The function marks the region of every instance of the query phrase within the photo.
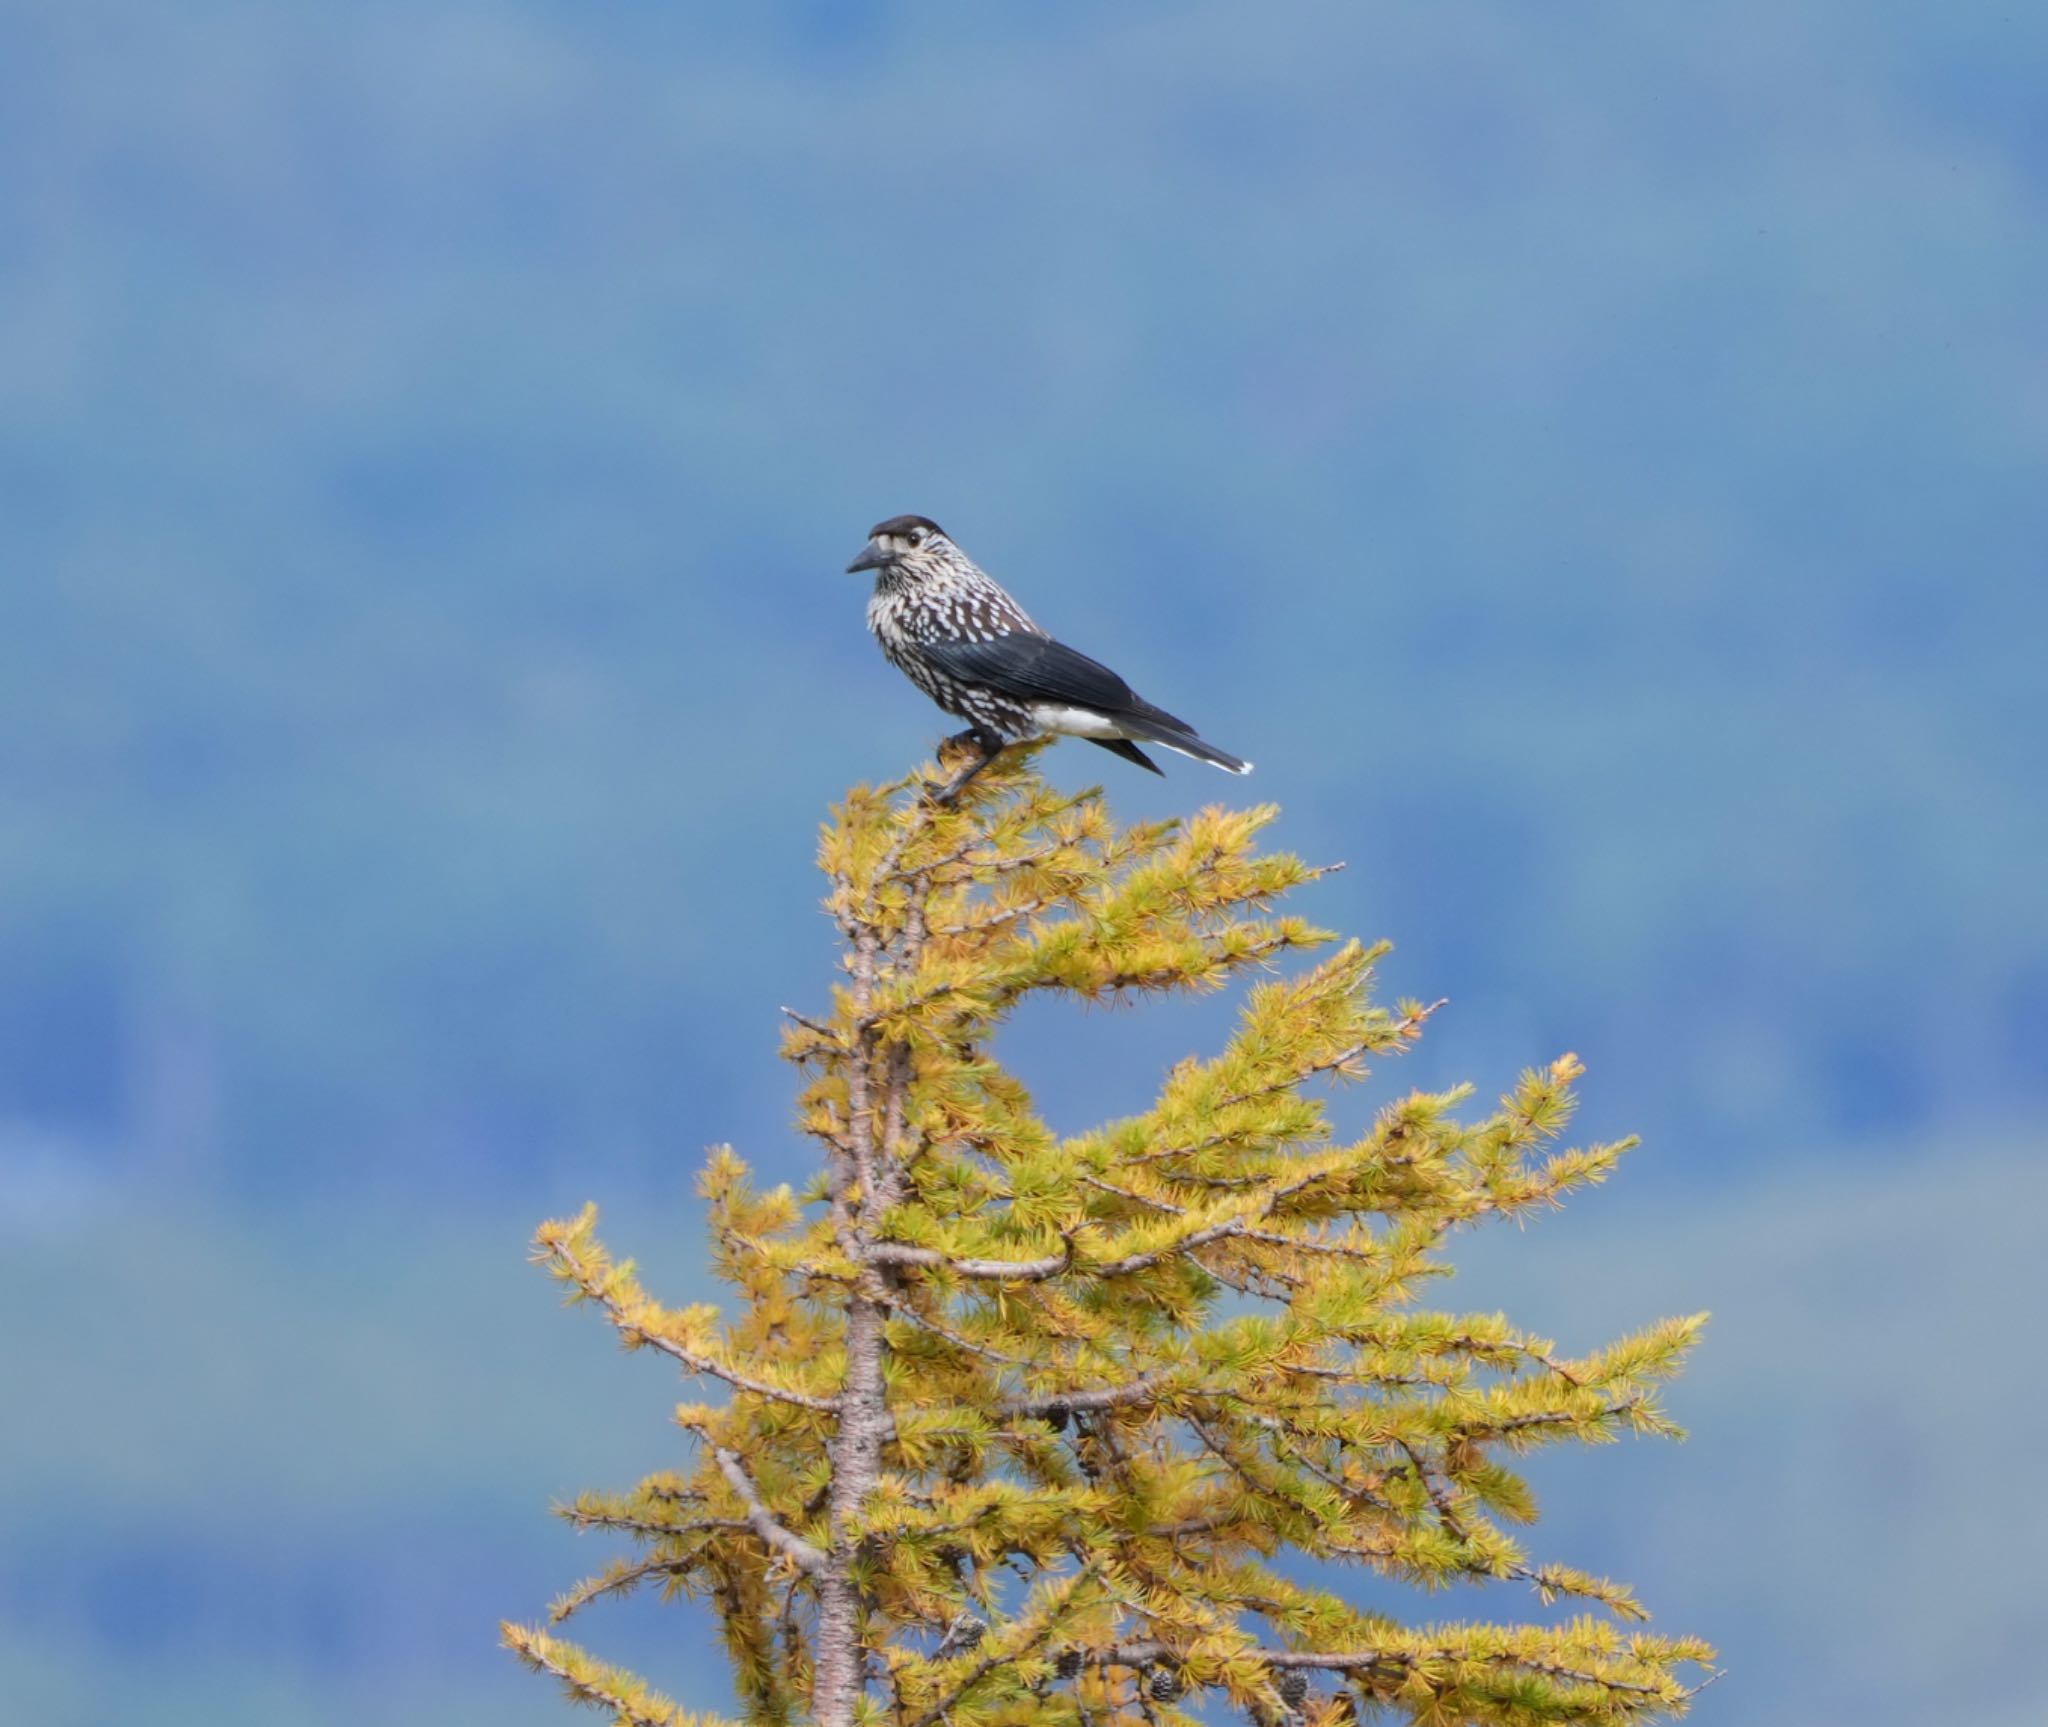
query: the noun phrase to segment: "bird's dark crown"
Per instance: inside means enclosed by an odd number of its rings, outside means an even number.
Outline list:
[[[870,531],[870,539],[885,536],[906,536],[914,529],[921,528],[935,534],[945,533],[937,523],[922,515],[906,514],[891,518],[876,524]]]

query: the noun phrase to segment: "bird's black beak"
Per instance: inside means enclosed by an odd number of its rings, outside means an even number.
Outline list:
[[[891,554],[878,548],[875,544],[871,543],[847,565],[847,573],[856,573],[885,566],[893,561]]]

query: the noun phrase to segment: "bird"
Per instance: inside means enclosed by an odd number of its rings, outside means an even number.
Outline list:
[[[1152,743],[1236,774],[1250,773],[1253,764],[1205,741],[1189,724],[1138,696],[1118,673],[1050,636],[928,516],[901,514],[875,524],[863,549],[847,566],[848,573],[876,572],[865,620],[888,659],[945,711],[967,720],[970,728],[947,743],[976,746],[980,757],[944,788],[940,797],[950,799],[1009,745],[1056,735],[1080,737],[1156,774],[1163,771],[1138,745]]]

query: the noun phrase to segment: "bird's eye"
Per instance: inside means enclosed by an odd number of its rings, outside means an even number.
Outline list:
[[[910,543],[914,546],[919,546],[923,544],[926,538],[926,531],[921,528],[913,528],[908,535]]]

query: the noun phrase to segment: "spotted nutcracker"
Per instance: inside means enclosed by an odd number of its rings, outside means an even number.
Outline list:
[[[977,747],[980,758],[945,789],[950,797],[1008,745],[1049,735],[1079,736],[1155,773],[1162,771],[1137,745],[1150,742],[1241,775],[1252,765],[1206,742],[1188,724],[1137,696],[1118,674],[1048,635],[928,517],[904,514],[879,523],[847,570],[877,572],[866,619],[887,657],[944,710],[970,721],[969,730],[950,742]]]

